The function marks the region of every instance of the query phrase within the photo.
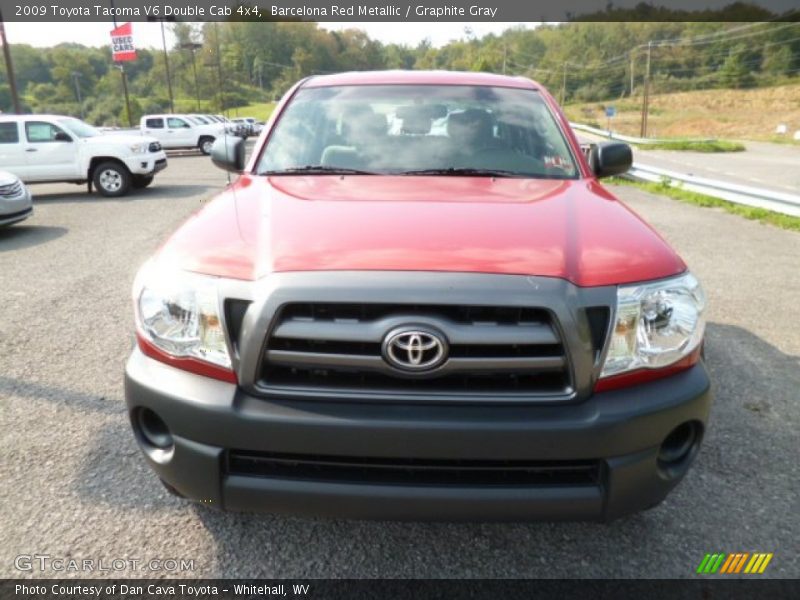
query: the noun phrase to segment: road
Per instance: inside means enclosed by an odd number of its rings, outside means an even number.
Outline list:
[[[787,144],[745,141],[746,150],[742,152],[708,153],[684,151],[652,150],[644,146],[634,147],[634,161],[644,165],[662,168],[680,173],[769,190],[786,193],[800,194],[800,147]],[[576,130],[576,133],[582,141],[607,141],[607,138]]]
[[[132,344],[131,282],[138,267],[174,227],[224,184],[225,175],[199,157],[172,158],[152,188],[124,199],[102,199],[72,185],[36,186],[36,215],[24,224],[0,231],[0,519],[0,576],[56,577],[61,572],[17,571],[13,563],[20,554],[98,560],[193,559],[194,570],[152,572],[131,570],[84,573],[91,576],[370,577],[692,577],[705,552],[775,552],[765,577],[799,577],[800,449],[800,326],[799,234],[762,225],[719,211],[682,204],[623,186],[614,191],[672,242],[706,286],[710,304],[706,355],[717,393],[705,446],[688,478],[656,509],[609,524],[573,523],[474,524],[365,522],[221,513],[167,496],[141,457],[129,428],[123,400],[122,371]]]

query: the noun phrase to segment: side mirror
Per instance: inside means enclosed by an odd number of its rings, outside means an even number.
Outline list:
[[[632,152],[631,148],[628,144],[617,142],[606,142],[598,144],[592,148],[589,161],[593,171],[598,178],[622,174],[628,171],[632,165]]]
[[[59,131],[60,132],[56,132],[54,137],[54,141],[63,142],[72,142],[72,139],[67,133]]]
[[[211,153],[212,162],[218,167],[224,170],[239,173],[244,170],[245,162],[245,147],[244,140],[236,136],[222,135],[215,140],[212,146]]]

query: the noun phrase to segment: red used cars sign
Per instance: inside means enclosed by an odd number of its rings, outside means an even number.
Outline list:
[[[132,23],[127,23],[116,28],[111,31],[112,49],[112,57],[114,61],[130,61],[136,59],[136,53],[132,33]]]

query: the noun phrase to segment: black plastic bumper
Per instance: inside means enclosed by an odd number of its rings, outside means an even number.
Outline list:
[[[659,447],[671,431],[683,423],[694,422],[702,432],[711,404],[710,382],[702,363],[677,375],[632,388],[597,394],[584,403],[558,406],[456,406],[363,404],[332,402],[269,401],[244,394],[237,386],[173,368],[147,357],[136,348],[128,363],[125,378],[126,400],[130,411],[149,407],[170,427],[175,447],[168,455],[145,451],[145,457],[160,477],[184,496],[222,509],[380,519],[489,520],[571,519],[608,520],[655,505],[682,479],[696,452],[678,468],[665,471],[657,462]],[[366,460],[473,461],[598,461],[598,479],[582,486],[573,482],[529,485],[495,485],[377,482],[354,477],[337,480],[287,476],[260,476],[229,472],[228,450],[293,456],[362,457]]]

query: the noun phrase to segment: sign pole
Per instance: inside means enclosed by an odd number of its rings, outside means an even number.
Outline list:
[[[132,113],[131,113],[127,80],[127,76],[122,62],[115,61],[115,65],[120,71],[124,94],[125,100],[127,119],[129,127],[133,127]],[[110,0],[110,5],[112,9],[112,15],[115,13],[114,0]],[[117,24],[116,16],[112,16],[113,23],[116,30]]]

